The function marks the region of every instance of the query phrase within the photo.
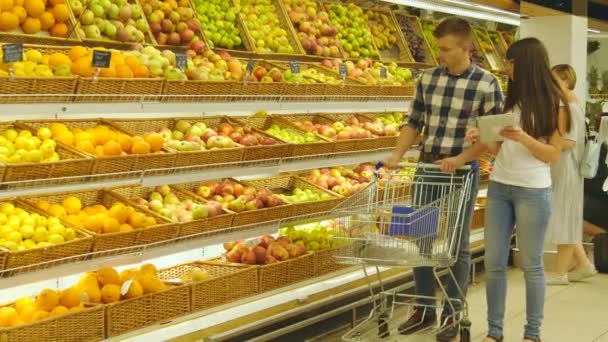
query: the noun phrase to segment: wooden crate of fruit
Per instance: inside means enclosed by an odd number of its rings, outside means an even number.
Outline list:
[[[290,144],[291,148],[290,155],[293,157],[316,156],[334,153],[335,144],[330,140],[305,131],[298,128],[294,125],[275,116],[265,117],[252,117],[233,119],[236,121],[263,131],[267,134],[279,140]]]
[[[39,311],[33,312],[35,320],[31,322],[18,324],[13,326],[0,328],[0,341],[7,342],[41,341],[56,342],[68,342],[99,341],[105,339],[105,318],[103,305],[86,305],[84,308],[71,310],[62,313],[49,316],[47,311]],[[21,319],[21,315],[28,315],[27,311],[31,310],[28,305],[21,309],[22,313],[17,312],[15,308],[16,303],[12,303],[0,308],[5,317],[15,317],[10,320]],[[32,311],[28,314],[32,316]]]
[[[434,53],[424,33],[422,25],[418,17],[408,14],[407,12],[393,11],[392,14],[393,14],[403,36],[408,45],[409,50],[415,63],[421,63],[424,66],[429,67],[436,66],[437,64]]]
[[[322,213],[329,211],[342,201],[343,197],[300,178],[288,175],[283,175],[274,177],[243,181],[243,184],[256,187],[257,189],[264,188],[268,189],[282,200],[293,205],[288,214],[280,218],[308,215]],[[313,199],[311,199],[309,192],[313,193]]]
[[[264,59],[269,60],[276,59],[277,56],[296,59],[305,53],[288,18],[285,14],[278,0],[263,1],[259,0],[255,0],[248,2],[241,0],[232,0],[237,8],[243,6],[239,15],[244,27],[245,38],[249,40],[249,44],[257,54],[261,55]],[[269,37],[275,36],[270,32],[265,32],[260,28],[267,25],[276,32],[282,36],[276,40],[268,42]],[[263,13],[256,13],[258,7],[262,7],[268,19],[275,22],[262,23],[257,16]],[[256,28],[256,24],[261,26]]]
[[[107,190],[92,190],[90,191],[81,191],[50,195],[28,197],[24,199],[30,206],[44,208],[47,204],[51,205],[64,203],[69,197],[71,202],[81,203],[81,210],[73,210],[78,214],[72,214],[60,220],[72,224],[79,228],[83,229],[94,237],[92,251],[96,252],[137,246],[172,239],[178,236],[179,226],[147,210],[136,208],[128,201]],[[61,213],[49,212],[50,216],[60,216]]]
[[[243,22],[239,15],[238,11],[232,1],[220,0],[191,0],[192,7],[197,14],[198,19],[201,24],[201,34],[207,47],[214,50],[224,50],[232,54],[245,54],[253,52],[255,50],[250,41],[247,39]],[[220,18],[212,13],[213,11],[218,12],[225,12],[225,14]],[[218,22],[222,22],[223,31],[217,28]]]
[[[414,61],[406,42],[398,27],[397,22],[391,11],[384,8],[373,8],[365,10],[367,17],[367,24],[372,34],[374,43],[379,52],[381,61],[388,63],[394,62],[396,63],[400,62],[411,63]]]
[[[491,68],[488,70],[498,71],[502,71],[504,68],[504,63],[503,58],[489,36],[487,31],[483,29],[479,28],[474,28],[474,33],[477,41],[475,44],[478,49],[483,52],[487,62],[487,65]]]
[[[369,122],[381,125],[382,127],[383,133],[376,138],[376,148],[393,148],[396,146],[397,138],[400,133],[400,128],[403,122],[404,113],[363,113],[356,116],[365,123]]]
[[[335,153],[350,152],[357,151],[357,144],[359,139],[347,138],[349,139],[342,139],[337,136],[337,133],[333,134],[337,129],[333,127],[334,121],[327,117],[319,114],[283,114],[277,116],[280,120],[284,120],[284,124],[292,124],[305,131],[314,133],[318,136],[321,136],[333,142],[334,146],[333,152]]]
[[[143,119],[121,119],[111,120],[114,124],[128,132],[143,135],[151,132],[160,133],[164,138],[166,148],[176,153],[175,167],[182,167],[193,166],[202,167],[213,164],[236,163],[242,160],[245,149],[241,145],[234,142],[228,137],[219,137],[217,132],[210,127],[218,127],[227,121],[222,116],[212,116],[214,117],[187,118]],[[195,136],[191,142],[185,140],[191,132]],[[201,149],[203,142],[206,149]],[[181,139],[172,139],[179,136]]]
[[[77,95],[82,95],[75,97],[75,102],[138,102],[145,96],[146,100],[160,100],[163,92],[164,78],[138,78],[94,77],[79,77],[76,92]]]
[[[258,277],[259,275],[259,288],[260,292],[265,292],[284,287],[292,284],[309,280],[315,276],[314,259],[314,254],[310,253],[295,258],[259,266]]]
[[[4,213],[10,216],[18,210],[22,210],[28,213],[28,220],[32,221],[31,225],[21,225],[19,232],[9,239],[2,245],[7,254],[4,268],[12,274],[16,274],[49,267],[54,265],[73,262],[85,259],[85,255],[91,251],[93,242],[92,236],[72,225],[56,219],[50,221],[50,215],[24,202],[17,200],[0,202],[0,207]],[[32,229],[27,233],[23,226],[27,226]],[[37,228],[42,226],[47,225],[44,230]],[[32,234],[27,238],[24,234]],[[34,228],[36,224],[41,224]],[[9,246],[9,242],[14,243]],[[18,244],[16,240],[20,240]]]
[[[93,174],[102,174],[159,169],[168,169],[174,166],[177,154],[163,148],[161,138],[151,140],[135,138],[121,128],[108,121],[101,119],[72,119],[59,122],[51,120],[41,121],[22,121],[23,125],[33,130],[43,127],[56,127],[54,131],[57,139],[61,141],[72,142],[75,148],[86,155],[94,158],[92,170]],[[95,139],[94,145],[91,139]]]
[[[496,31],[488,30],[487,32],[497,52],[502,59],[503,63],[506,61],[506,54],[508,47],[504,39],[504,37],[500,32]]]
[[[302,171],[295,173],[295,175],[326,190],[341,196],[347,197],[358,191],[365,188],[371,181],[375,167],[369,163],[343,166],[328,168],[315,169],[307,171]]]
[[[233,179],[225,179],[217,181],[184,183],[173,186],[185,192],[191,196],[212,203],[221,203],[224,211],[235,214],[232,222],[232,226],[243,226],[263,222],[278,220],[293,214],[293,206],[285,203],[281,201],[269,191],[257,188],[243,183]],[[244,202],[239,199],[244,199]]]
[[[290,86],[285,81],[283,75],[285,71],[283,68],[264,59],[255,59],[247,60],[241,59],[240,61],[242,65],[253,64],[253,69],[250,74],[245,74],[242,81],[234,85],[232,94],[236,96],[264,96],[262,95],[273,96],[281,95],[286,92],[286,88]],[[305,89],[303,86],[298,94],[305,95]]]
[[[229,117],[225,117],[223,122],[229,123],[231,126],[225,126],[225,129],[234,133],[229,134],[231,136],[236,133],[235,139],[239,139],[239,143],[246,147],[243,156],[243,161],[266,160],[276,159],[290,157],[291,148],[289,144],[278,140],[258,129],[241,123],[237,121],[233,120]]]
[[[209,216],[210,209],[208,204],[185,192],[165,185],[157,188],[136,186],[119,188],[114,188],[111,191],[132,203],[140,209],[152,211],[170,221],[178,224],[180,228],[178,236],[186,236],[219,230],[230,227],[234,216],[228,213]],[[179,205],[182,212],[171,212],[164,203],[174,205]],[[214,214],[216,209],[212,209]]]
[[[330,88],[336,88],[340,89],[346,82],[346,80],[341,79],[337,73],[332,70],[324,68],[317,64],[308,62],[299,62],[300,75],[294,75],[290,70],[285,72],[283,77],[291,86],[285,88],[285,95],[301,95],[303,90],[308,96],[315,96],[334,95],[336,91]],[[284,69],[288,69],[289,65],[282,62],[273,62]],[[302,86],[306,89],[301,89]]]
[[[9,157],[0,161],[0,174],[4,182],[13,182],[29,180],[88,175],[92,173],[94,159],[85,154],[56,140],[42,144],[40,140],[46,140],[50,131],[46,129],[41,130],[39,135],[38,129],[33,129],[18,122],[14,123],[6,122],[0,124],[0,132],[9,140],[13,141],[12,146],[18,149],[25,149],[29,151],[19,157],[15,152]],[[42,125],[38,128],[48,127]]]
[[[16,43],[21,44],[25,43],[34,44],[57,45],[63,44],[72,45],[80,42],[81,38],[75,29],[76,25],[76,20],[71,8],[67,3],[61,2],[29,1],[25,4],[20,5],[9,3],[11,8],[3,8],[5,13],[2,18],[0,26],[0,41],[7,43]]]
[[[199,80],[165,80],[162,93],[163,94],[162,101],[165,102],[200,102],[201,100],[200,95],[213,96],[211,95],[225,96],[233,94],[237,83],[233,81],[228,81],[224,80],[220,81],[213,81],[209,80],[205,81]]]
[[[169,6],[162,4],[165,2],[156,2],[148,0],[139,0],[142,10],[143,15],[149,24],[150,35],[152,36],[157,47],[163,49],[189,49],[193,41],[202,40],[200,24],[189,0],[183,0],[166,2]]]
[[[223,305],[244,298],[258,294],[258,271],[255,266],[249,265],[228,264],[216,261],[200,261],[198,262],[188,263],[175,266],[165,269],[159,271],[159,277],[165,281],[180,282],[191,286],[191,306],[192,312],[199,311]]]
[[[138,270],[133,269],[122,272],[130,272],[130,278],[121,284],[121,300],[104,305],[106,316],[106,337],[114,337],[136,329],[140,329],[144,327],[169,321],[175,318],[189,314],[191,310],[191,290],[189,285],[175,285],[162,281],[154,265],[146,264]]]

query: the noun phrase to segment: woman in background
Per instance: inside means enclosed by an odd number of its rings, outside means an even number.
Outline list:
[[[592,276],[598,272],[589,260],[582,245],[583,231],[583,220],[584,180],[579,171],[585,148],[585,119],[584,110],[574,92],[577,79],[575,71],[570,65],[562,64],[553,67],[552,71],[567,98],[570,111],[570,131],[565,133],[563,148],[559,162],[551,166],[553,197],[552,213],[549,223],[550,234],[547,238],[552,243],[557,245],[557,263],[555,274],[548,277],[547,285],[568,285],[572,281],[578,281]],[[569,267],[573,259],[577,262],[575,272],[568,273]]]

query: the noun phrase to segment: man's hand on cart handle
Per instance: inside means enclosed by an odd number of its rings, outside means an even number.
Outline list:
[[[462,160],[459,155],[454,157],[446,158],[441,160],[435,161],[436,166],[438,164],[441,171],[447,173],[455,173],[456,171],[464,166],[466,162]]]
[[[378,163],[377,165],[380,165],[379,167],[377,166],[377,168],[384,166],[390,169],[396,169],[399,165],[401,158],[401,156],[395,156],[395,154],[393,153],[383,162]]]

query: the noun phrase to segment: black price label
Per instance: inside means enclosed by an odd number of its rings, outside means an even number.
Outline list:
[[[93,53],[92,66],[96,68],[109,68],[110,66],[111,56],[111,52],[109,51],[104,51],[94,50]]]
[[[299,61],[290,61],[289,64],[290,69],[293,74],[297,74],[300,73],[300,66]]]
[[[340,65],[339,63],[339,74],[341,78],[346,78],[347,76],[347,67],[345,63],[341,63]]]
[[[387,77],[387,68],[385,66],[381,66],[380,69],[380,76],[382,79],[386,79]]]
[[[255,61],[253,59],[249,59],[247,63],[246,70],[247,74],[250,75],[251,75],[255,67]]]
[[[19,62],[23,60],[23,45],[21,44],[4,44],[3,46],[2,44],[3,59],[3,63],[10,63]]]
[[[176,67],[179,69],[183,71],[187,69],[187,57],[185,54],[179,53],[177,53],[175,54],[176,58]]]

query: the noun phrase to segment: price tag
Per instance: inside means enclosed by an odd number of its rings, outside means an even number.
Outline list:
[[[347,67],[345,63],[341,63],[340,65],[339,63],[339,74],[341,78],[346,78],[347,76]]]
[[[290,61],[289,64],[290,69],[293,74],[299,74],[300,72],[300,66],[299,61]]]
[[[255,67],[255,61],[253,59],[249,59],[247,63],[246,70],[247,74],[250,75],[251,75]]]
[[[387,68],[385,66],[381,66],[380,69],[380,76],[382,79],[386,79],[387,77]]]
[[[124,282],[121,287],[121,295],[123,296],[127,294],[130,288],[132,283],[133,283],[133,279],[131,279]]]
[[[3,59],[3,63],[10,63],[19,62],[23,60],[23,45],[21,44],[4,44],[3,46],[2,44]]]
[[[176,59],[176,67],[181,70],[184,71],[187,69],[187,56],[184,54],[180,53],[176,53],[175,55]]]
[[[94,50],[93,53],[92,66],[96,68],[109,68],[111,59],[111,52],[109,51],[102,51]]]

